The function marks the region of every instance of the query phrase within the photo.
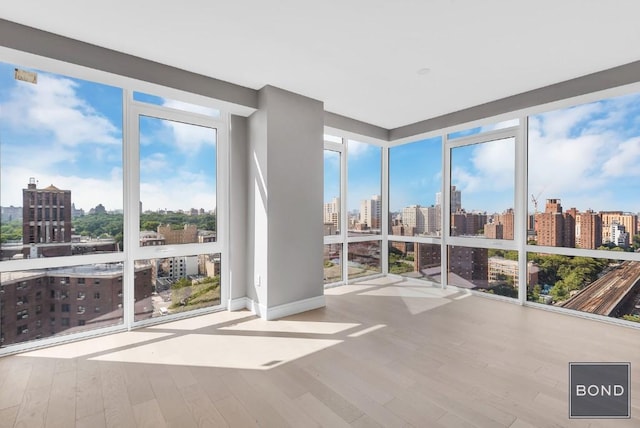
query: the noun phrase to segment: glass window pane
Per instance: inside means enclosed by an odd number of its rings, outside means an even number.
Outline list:
[[[382,148],[370,144],[349,140],[347,156],[348,164],[348,226],[349,236],[368,234],[381,234],[381,174]]]
[[[364,242],[348,243],[348,278],[351,279],[376,274],[381,272],[381,261],[380,257],[381,245],[381,241],[368,241]]]
[[[221,261],[220,254],[204,254],[206,255],[185,256],[140,260],[135,261],[135,287],[136,291],[135,316],[135,321],[181,312],[220,305],[221,300],[220,289],[220,277]]]
[[[441,283],[441,247],[437,244],[431,244],[396,241],[389,241],[389,273],[411,278],[423,279],[437,283]]]
[[[454,246],[449,246],[448,253],[448,284],[456,286],[514,298],[518,298],[518,290],[519,276],[517,251]]]
[[[324,255],[323,259],[324,265],[324,284],[327,284],[342,281],[342,244],[330,244],[328,245],[324,245]]]
[[[212,242],[216,240],[216,129],[150,117],[140,116],[140,246]]]
[[[38,339],[96,329],[121,324],[123,320],[122,282],[124,266],[120,263],[108,263],[12,272],[2,272],[0,278],[0,303],[2,310],[0,321],[0,333],[2,337],[2,346]],[[146,290],[150,289],[149,283]]]
[[[220,110],[213,108],[189,103],[157,96],[139,92],[133,92],[133,100],[150,104],[196,113],[218,118],[221,116]]]
[[[450,201],[451,219],[450,232],[452,236],[465,236],[484,237],[494,239],[514,239],[514,213],[515,177],[514,173],[515,157],[515,138],[506,138],[487,142],[459,147],[451,148],[451,178]]]
[[[429,139],[393,147],[389,149],[389,189],[390,215],[389,234],[403,236],[441,236],[441,216],[440,201],[436,201],[436,195],[441,191],[442,175],[442,137],[437,137]]]
[[[16,66],[0,62],[0,203],[2,207],[1,228],[1,259],[50,257],[122,251],[123,234],[122,151],[122,90],[105,85],[39,71],[35,83],[14,79]]]
[[[470,128],[465,130],[458,131],[448,134],[447,137],[450,140],[478,134],[490,131],[502,129],[511,127],[518,126],[521,120],[517,119],[512,119],[493,124],[483,126],[479,127]]]
[[[640,294],[638,290],[638,281],[640,277],[640,261],[626,261],[576,256],[555,255],[540,253],[529,253],[527,299],[534,302],[549,304],[583,312],[640,322]]]
[[[324,236],[335,235],[339,235],[341,231],[340,225],[341,219],[340,211],[341,207],[341,201],[340,192],[341,188],[340,183],[341,179],[340,156],[339,152],[328,150],[324,150],[324,208],[323,212],[324,226]]]
[[[528,188],[530,193],[529,206],[529,243],[545,246],[626,251],[634,251],[640,248],[640,237],[638,233],[638,213],[640,209],[640,189],[637,166],[640,158],[640,94],[632,94],[544,113],[530,117],[528,130],[529,146]]]

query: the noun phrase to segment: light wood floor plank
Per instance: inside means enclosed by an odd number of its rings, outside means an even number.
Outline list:
[[[69,427],[74,425],[76,421],[76,390],[77,386],[76,377],[76,372],[72,371],[70,372],[59,372],[54,375],[51,388],[52,393],[48,403],[45,426],[48,427]],[[100,410],[102,412],[102,403],[98,403]]]
[[[308,414],[323,427],[341,428],[351,426],[332,411],[319,400],[309,393],[307,393],[295,400],[306,413]]]
[[[15,426],[21,428],[36,428],[45,426],[46,413],[51,392],[50,387],[43,387],[45,388],[29,389],[25,391],[21,405],[16,419]]]
[[[155,399],[154,399],[134,405],[133,410],[134,417],[138,428],[152,428],[157,427],[159,428],[167,426],[166,422],[163,417],[161,412],[160,407]]]
[[[198,427],[228,427],[228,425],[223,417],[219,412],[202,387],[199,384],[182,387],[181,389],[181,393],[184,399],[185,403]]]
[[[120,427],[135,426],[135,421],[132,405],[129,399],[126,377],[126,371],[123,365],[111,363],[104,363],[100,365],[100,371],[104,409],[105,426],[110,427]]]
[[[0,428],[10,428],[14,426],[19,409],[18,404],[16,406],[0,409]]]
[[[229,396],[213,403],[216,408],[224,418],[227,424],[231,427],[257,427],[259,426],[256,421],[247,411],[237,399],[235,396]]]
[[[75,426],[77,428],[106,428],[106,421],[105,412],[102,411],[92,415],[88,415],[82,418],[77,420]],[[69,427],[72,425],[60,425],[60,427]]]

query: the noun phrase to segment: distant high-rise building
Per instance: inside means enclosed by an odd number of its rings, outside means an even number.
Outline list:
[[[484,237],[491,239],[504,239],[504,227],[502,224],[495,222],[485,224],[484,229]]]
[[[334,197],[331,202],[324,204],[323,217],[324,222],[326,230],[330,230],[334,232],[329,234],[339,233],[340,227],[340,198]]]
[[[638,234],[638,217],[636,214],[626,213],[619,211],[602,211],[600,213],[602,220],[602,242],[607,243],[614,242],[613,238],[611,235],[611,224],[616,223],[624,226],[625,232],[632,236]]]
[[[402,221],[405,227],[413,229],[414,233],[418,234],[423,233],[424,229],[424,216],[422,211],[420,205],[412,205],[407,207],[403,208],[402,215]]]
[[[381,225],[381,199],[380,195],[373,195],[370,199],[366,199],[361,201],[360,215],[360,223],[367,226],[371,229],[380,229]]]
[[[588,209],[586,212],[580,213],[576,216],[575,237],[576,245],[578,248],[591,249],[596,249],[602,245],[602,220],[600,214]]]
[[[470,236],[480,235],[484,233],[484,228],[487,223],[487,215],[482,213],[468,213],[462,210],[451,214],[451,236],[471,235]]]
[[[48,256],[58,256],[71,255],[71,238],[72,226],[71,203],[71,191],[59,189],[52,185],[43,189],[38,189],[34,178],[30,178],[27,188],[23,190],[23,255],[30,257],[37,257],[44,254]]]
[[[617,246],[621,247],[625,247],[629,246],[629,235],[626,231],[625,226],[621,224],[614,221],[610,226],[610,242]]]
[[[459,212],[462,208],[461,199],[461,191],[456,189],[456,186],[451,186],[450,194],[451,206],[451,213]],[[443,200],[441,192],[437,192],[435,197],[436,201],[435,206],[442,206],[444,201]]]
[[[15,220],[21,220],[23,211],[22,207],[15,207],[12,205],[8,207],[0,207],[0,212],[2,222],[9,222]]]
[[[575,247],[575,209],[565,214],[562,213],[562,207],[559,199],[547,199],[544,213],[540,213],[536,215],[535,222],[537,241],[538,245],[546,246],[565,247]]]
[[[80,217],[85,215],[85,213],[83,209],[78,209],[74,206],[76,205],[72,203],[71,211],[72,215],[72,218],[75,218]]]
[[[484,225],[484,236],[491,239],[505,239],[514,240],[514,211],[510,208],[505,211],[501,214],[497,214],[493,215],[493,221]]]
[[[497,216],[497,220],[499,224],[503,225],[503,239],[512,240],[514,239],[514,209],[510,208]]]

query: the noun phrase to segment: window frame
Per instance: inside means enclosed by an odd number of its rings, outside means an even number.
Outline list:
[[[0,356],[40,347],[58,344],[73,339],[80,339],[129,330],[136,327],[166,322],[221,310],[227,307],[229,288],[229,222],[229,136],[230,116],[228,104],[209,97],[172,88],[161,85],[28,53],[0,47],[0,61],[14,66],[40,70],[62,76],[116,87],[122,90],[122,166],[123,170],[122,187],[124,220],[123,229],[125,246],[124,251],[111,253],[0,261],[0,269],[4,272],[24,271],[108,263],[123,263],[123,289],[124,315],[122,324],[74,333],[63,334],[10,344],[3,343],[0,349]],[[136,246],[130,245],[139,238],[135,231],[139,229],[138,197],[139,187],[133,180],[139,179],[139,159],[134,157],[138,151],[138,138],[132,136],[133,113],[143,111],[153,116],[216,128],[216,227],[217,239],[216,243],[186,244],[176,249],[169,246],[151,251],[136,251]],[[189,255],[221,253],[220,285],[221,291],[220,305],[134,322],[134,259],[141,258],[167,257],[182,255]],[[147,93],[173,100],[218,109],[222,114],[217,117],[134,101],[132,95],[134,91]]]

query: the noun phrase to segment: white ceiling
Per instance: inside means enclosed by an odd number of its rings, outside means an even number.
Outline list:
[[[286,0],[192,0],[170,1],[146,0],[111,0],[102,2],[65,0],[30,0],[29,2],[3,1],[0,7],[1,18],[256,89],[268,84],[324,101],[325,110],[387,128],[394,128],[640,59],[640,0],[603,1],[599,0],[328,0],[316,1]],[[431,70],[425,74],[417,73],[423,67]]]

